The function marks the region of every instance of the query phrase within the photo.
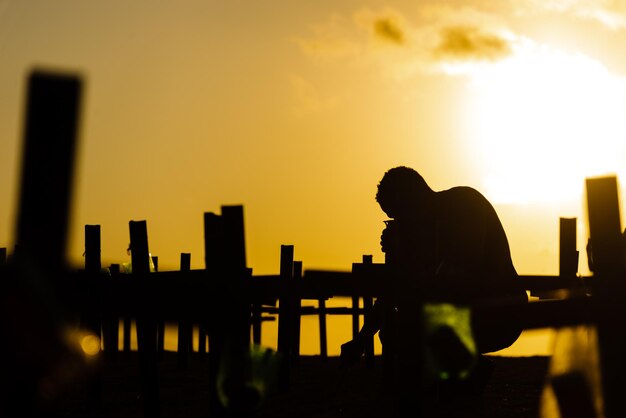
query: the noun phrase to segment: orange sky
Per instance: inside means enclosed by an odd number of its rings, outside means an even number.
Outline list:
[[[347,269],[364,254],[374,254],[374,262],[383,262],[378,242],[385,216],[374,202],[375,187],[385,170],[397,165],[412,165],[437,190],[465,184],[481,190],[494,203],[510,239],[514,263],[521,274],[556,274],[558,269],[558,216],[580,217],[579,239],[582,250],[586,239],[582,189],[584,176],[620,172],[625,168],[626,98],[626,7],[603,1],[446,1],[374,1],[312,2],[264,1],[108,2],[58,1],[25,2],[0,0],[0,246],[12,247],[25,75],[33,65],[81,71],[87,81],[69,253],[73,265],[82,265],[83,224],[101,224],[103,262],[127,262],[128,220],[147,219],[151,254],[159,256],[162,270],[177,268],[180,252],[192,252],[192,268],[203,267],[202,214],[226,204],[245,204],[248,265],[258,274],[278,273],[280,244],[294,244],[296,257],[308,268]]]

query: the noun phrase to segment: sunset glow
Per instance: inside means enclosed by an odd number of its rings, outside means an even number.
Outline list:
[[[585,177],[602,174],[622,172],[626,138],[626,78],[613,75],[599,62],[587,56],[524,43],[514,55],[498,63],[473,67],[471,73],[469,125],[472,129],[468,136],[476,145],[476,159],[483,168],[486,193],[497,203],[561,202],[580,198]]]
[[[244,205],[246,260],[254,275],[278,274],[281,245],[291,245],[303,268],[347,271],[365,255],[372,255],[374,264],[385,261],[379,241],[386,217],[374,198],[378,184],[386,170],[402,164],[417,169],[435,191],[471,185],[493,202],[508,237],[514,266],[520,275],[559,273],[559,217],[577,217],[581,274],[587,274],[585,247],[587,234],[583,187],[586,176],[616,173],[626,186],[626,9],[617,3],[599,0],[539,1],[328,1],[302,2],[268,1],[86,2],[79,0],[36,2],[0,0],[0,246],[13,254],[24,120],[26,76],[34,68],[69,70],[84,76],[85,86],[66,260],[74,268],[84,268],[84,225],[101,225],[102,267],[129,264],[129,220],[147,221],[150,253],[159,257],[159,272],[180,269],[180,253],[191,253],[191,269],[205,269],[203,213],[219,213],[222,205]],[[329,354],[335,354],[352,333],[347,315],[329,317]],[[302,353],[319,353],[317,317],[303,318]],[[551,337],[538,344],[536,334],[516,353],[545,352]],[[275,346],[277,323],[263,324],[263,345]],[[84,353],[95,353],[98,341],[85,339]],[[334,298],[327,305],[344,306],[350,301]]]

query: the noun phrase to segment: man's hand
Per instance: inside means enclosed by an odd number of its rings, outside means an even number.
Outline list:
[[[386,228],[382,231],[380,243],[382,252],[387,253],[395,246],[394,244],[398,238],[396,236],[397,232],[394,228],[394,221],[388,221]]]
[[[363,354],[365,346],[365,344],[363,340],[357,337],[357,338],[341,345],[340,363],[341,367],[351,367],[355,365]]]

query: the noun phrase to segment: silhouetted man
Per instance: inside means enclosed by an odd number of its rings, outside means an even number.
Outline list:
[[[381,236],[381,245],[386,257],[385,262],[394,273],[395,280],[405,281],[399,285],[401,292],[419,291],[424,299],[432,298],[472,307],[482,299],[498,298],[509,301],[527,302],[526,292],[521,286],[511,258],[507,237],[495,210],[485,197],[474,189],[467,187],[458,187],[438,192],[432,190],[419,173],[408,167],[397,167],[387,171],[378,186],[376,199],[383,211],[391,218]],[[356,339],[343,345],[341,355],[343,364],[351,364],[358,360],[363,351],[365,341],[380,330],[380,338],[384,348],[394,340],[387,335],[392,325],[388,323],[397,307],[380,297]],[[521,329],[518,325],[495,318],[481,317],[472,312],[472,331],[478,352],[483,353],[496,351],[510,346],[520,335]],[[407,330],[400,330],[395,334],[400,336]]]

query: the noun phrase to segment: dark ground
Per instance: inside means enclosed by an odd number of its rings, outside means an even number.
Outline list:
[[[267,399],[259,413],[258,418],[291,417],[390,417],[391,397],[384,394],[382,379],[382,367],[378,357],[372,370],[361,364],[345,372],[338,368],[338,358],[330,358],[326,363],[317,357],[302,357],[300,364],[292,369],[290,389],[286,392],[278,392]],[[531,418],[538,417],[539,401],[549,361],[549,357],[491,357],[496,368],[482,398],[458,398],[438,402],[438,408],[430,412],[428,416],[440,417]],[[102,403],[97,410],[88,410],[86,400],[86,384],[81,384],[69,390],[52,405],[60,417],[142,417],[142,412],[136,352],[127,357],[121,352],[115,361],[109,361],[102,374]],[[166,353],[159,365],[159,377],[162,417],[208,417],[207,360],[196,356],[191,358],[189,370],[178,370],[175,353]]]

